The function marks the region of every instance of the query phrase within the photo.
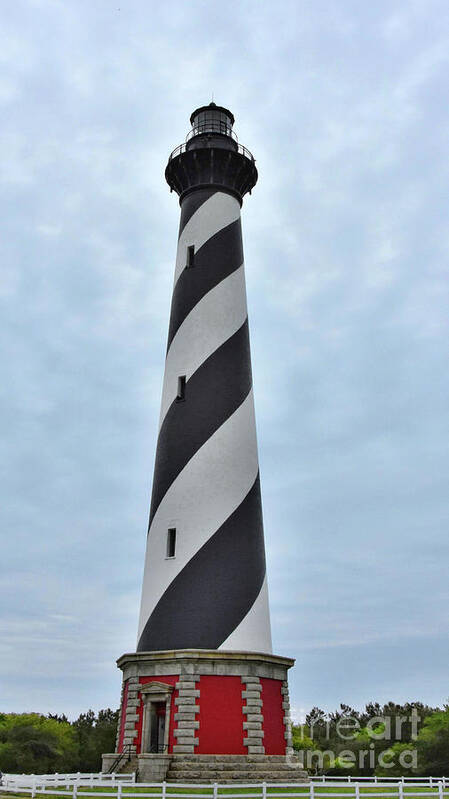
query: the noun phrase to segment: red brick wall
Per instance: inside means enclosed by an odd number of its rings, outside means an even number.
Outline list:
[[[195,747],[195,752],[199,754],[247,754],[247,749],[243,744],[244,731],[243,733],[242,692],[243,687],[240,676],[208,676],[202,675],[200,679],[199,716],[200,725],[198,733],[199,745]]]
[[[265,754],[270,755],[283,755],[286,753],[285,726],[283,721],[284,717],[284,711],[282,707],[283,698],[281,693],[282,681],[268,678],[260,678],[262,689],[261,696],[263,704],[262,710],[264,718],[263,725]]]

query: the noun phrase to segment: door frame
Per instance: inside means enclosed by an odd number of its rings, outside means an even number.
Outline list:
[[[152,703],[160,703],[165,701],[165,725],[163,750],[160,754],[168,754],[170,720],[171,702],[174,686],[169,684],[156,681],[151,681],[140,686],[140,690],[143,702],[143,717],[141,747],[141,754],[149,754],[150,743],[148,739],[151,732],[151,715]]]

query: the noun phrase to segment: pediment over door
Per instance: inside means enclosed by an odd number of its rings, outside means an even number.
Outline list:
[[[141,685],[139,689],[142,695],[149,694],[153,696],[161,696],[161,698],[173,692],[174,686],[167,683],[156,681],[152,681]]]

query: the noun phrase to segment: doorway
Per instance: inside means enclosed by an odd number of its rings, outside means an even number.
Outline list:
[[[151,701],[150,719],[149,742],[148,752],[155,754],[158,753],[163,753],[165,748],[165,736],[166,714],[166,702]]]
[[[172,695],[177,677],[170,677],[170,683],[166,683],[152,680],[141,685],[140,691],[143,703],[142,737],[141,754],[169,754],[169,733],[171,713]]]

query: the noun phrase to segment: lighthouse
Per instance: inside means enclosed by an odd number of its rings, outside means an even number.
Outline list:
[[[293,771],[287,673],[295,661],[272,653],[264,538],[240,212],[244,196],[250,194],[259,178],[253,154],[236,139],[233,113],[213,103],[195,110],[190,117],[191,128],[184,142],[171,153],[164,175],[171,190],[179,196],[180,218],[150,509],[136,652],[122,655],[117,662],[123,676],[116,753],[103,756],[103,769],[120,767],[131,758],[142,780],[172,779],[177,781],[288,778]]]

